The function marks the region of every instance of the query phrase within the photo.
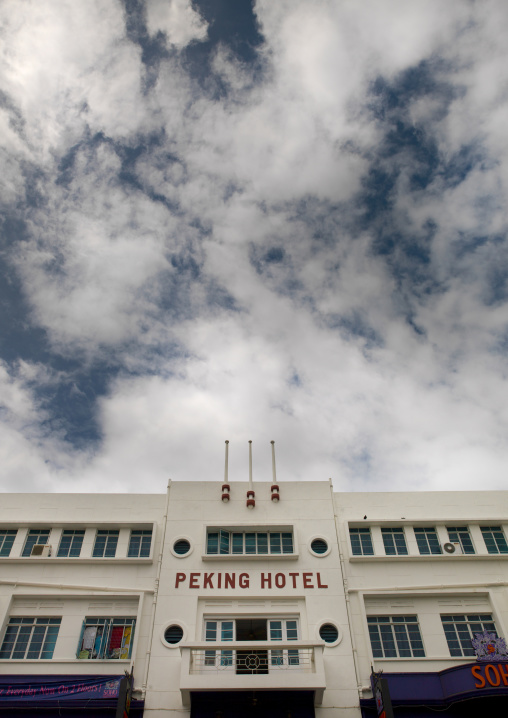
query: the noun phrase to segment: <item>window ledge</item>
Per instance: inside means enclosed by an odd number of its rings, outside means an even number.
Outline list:
[[[129,664],[132,659],[96,659],[90,660],[74,658],[71,659],[67,658],[54,658],[50,659],[0,659],[0,665],[18,664],[22,665],[31,664],[37,665],[42,664],[53,664],[57,663],[76,664],[94,664],[92,665],[101,664],[105,664],[109,665],[114,664]]]
[[[294,553],[292,554],[218,554],[203,554],[201,557],[202,561],[229,561],[261,561],[265,562],[270,561],[275,561],[288,560],[293,561],[299,558],[299,553]]]
[[[392,555],[388,556],[384,555],[368,556],[349,556],[349,562],[398,562],[407,561],[411,562],[418,561],[442,561],[459,560],[464,561],[471,560],[475,561],[482,560],[499,560],[508,559],[508,554],[444,554],[419,555]]]
[[[377,663],[384,662],[396,662],[409,661],[413,662],[417,661],[434,662],[439,661],[444,662],[457,661],[463,663],[475,663],[475,665],[483,665],[480,663],[476,663],[476,656],[463,657],[441,656],[436,657],[434,656],[426,656],[424,657],[396,657],[376,658],[372,659]]]
[[[34,556],[26,557],[14,556],[8,557],[0,557],[0,563],[11,563],[15,562],[26,563],[72,563],[113,563],[111,562],[126,564],[153,564],[153,557],[102,557],[62,557],[52,556],[48,557]]]

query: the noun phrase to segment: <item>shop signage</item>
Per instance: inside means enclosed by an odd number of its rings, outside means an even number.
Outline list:
[[[498,664],[492,664],[476,665],[471,667],[471,673],[475,680],[475,688],[480,689],[488,687],[508,686],[508,664],[496,663]]]
[[[495,662],[508,662],[508,652],[504,638],[499,637],[491,631],[486,630],[480,633],[476,633],[474,638],[471,642],[476,654],[477,661],[490,663]]]
[[[79,676],[1,676],[0,681],[0,709],[4,701],[13,702],[33,702],[56,701],[60,702],[96,699],[117,699],[119,691],[121,677],[107,676],[93,676],[89,677]]]
[[[388,681],[382,677],[382,673],[371,673],[371,683],[377,711],[378,718],[394,718],[393,710],[391,702]]]
[[[116,718],[129,718],[132,695],[134,684],[133,672],[129,673],[126,671],[124,677],[120,680],[116,712]]]
[[[175,579],[175,588],[183,587],[193,589],[247,589],[251,587],[251,577],[249,573],[197,572],[185,573],[177,572]],[[296,572],[280,573],[262,572],[256,578],[256,587],[263,589],[301,588],[306,589],[327,589],[328,585],[323,582],[320,573],[308,572]]]

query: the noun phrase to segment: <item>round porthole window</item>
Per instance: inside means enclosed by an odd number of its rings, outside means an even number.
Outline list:
[[[313,556],[318,557],[324,557],[330,554],[331,548],[329,541],[321,535],[315,535],[310,537],[309,537],[307,546],[309,551]]]
[[[319,633],[320,637],[328,644],[334,644],[338,641],[339,635],[338,630],[336,626],[330,623],[326,623],[320,626]]]
[[[164,640],[169,644],[173,645],[177,644],[182,640],[184,633],[182,627],[176,624],[172,624],[166,629],[164,633]]]
[[[328,545],[325,540],[320,538],[315,538],[311,543],[311,548],[314,553],[319,554],[325,554],[328,550]]]
[[[184,538],[179,538],[181,539],[176,540],[173,546],[173,553],[178,557],[182,557],[187,555],[191,550],[191,546],[190,541]]]

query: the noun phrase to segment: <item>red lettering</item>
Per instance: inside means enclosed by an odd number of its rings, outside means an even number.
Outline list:
[[[186,574],[184,573],[177,573],[176,575],[175,588],[178,588],[179,584],[184,581],[185,581],[186,577]]]
[[[302,573],[303,583],[304,588],[314,588],[313,584],[311,584],[312,573],[304,573],[306,572]]]
[[[296,573],[290,572],[289,575],[292,579],[293,584],[293,588],[297,588],[296,577],[300,575],[299,574],[298,572]]]
[[[476,665],[471,668],[471,672],[474,677],[479,681],[481,681],[479,683],[475,683],[475,687],[478,688],[482,688],[486,686],[485,680],[481,673],[481,667]]]
[[[285,587],[286,583],[286,579],[284,574],[283,573],[279,573],[275,575],[275,583],[276,587],[280,589]]]
[[[234,589],[235,587],[236,578],[236,574],[232,574],[226,573],[225,576],[225,584],[224,588],[226,588],[230,587]]]
[[[212,578],[214,575],[213,571],[212,573],[204,573],[203,589],[204,588],[212,588],[213,590]]]
[[[219,572],[217,578],[218,584],[218,588],[220,589],[222,585],[222,574],[220,573]]]
[[[496,666],[491,664],[487,664],[485,668],[485,674],[486,678],[490,685],[496,687],[500,685],[501,679],[497,670]],[[493,672],[497,682],[492,679],[490,673]]]
[[[200,573],[190,573],[189,580],[189,588],[199,588],[199,586],[197,582],[200,575]]]
[[[328,585],[322,584],[321,582],[320,573],[318,573],[316,574],[317,578],[317,587],[320,588],[328,588]]]
[[[265,588],[265,583],[267,583],[269,588],[271,589],[271,573],[268,573],[266,577],[264,573],[261,573],[261,588]]]
[[[249,588],[249,574],[245,573],[243,573],[239,575],[239,587],[243,589],[244,588]]]
[[[500,663],[497,667],[500,674],[504,684],[506,687],[508,684],[508,666],[505,664],[504,668]]]

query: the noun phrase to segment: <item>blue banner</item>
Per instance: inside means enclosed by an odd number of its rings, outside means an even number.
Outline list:
[[[10,704],[16,702],[34,702],[40,703],[58,701],[58,703],[87,700],[117,700],[119,693],[119,689],[122,676],[88,676],[78,675],[74,676],[64,675],[43,676],[25,675],[0,676],[0,709],[6,702]]]

